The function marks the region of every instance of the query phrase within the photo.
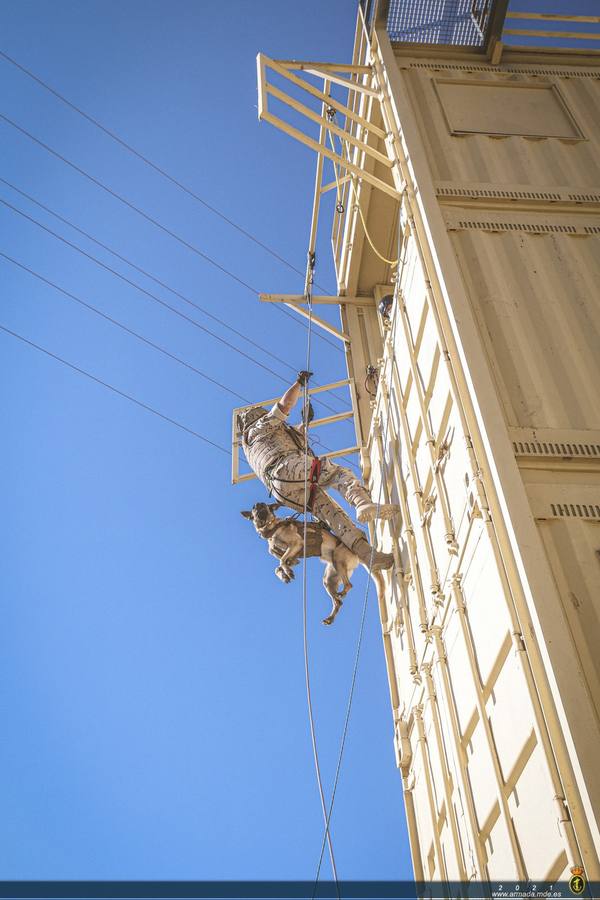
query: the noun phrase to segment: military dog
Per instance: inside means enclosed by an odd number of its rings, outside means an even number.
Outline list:
[[[294,579],[293,567],[297,564],[300,558],[318,556],[325,565],[323,584],[333,603],[331,613],[321,621],[326,625],[331,625],[341,608],[343,599],[352,587],[350,579],[359,563],[358,557],[339,540],[326,526],[319,522],[306,523],[306,554],[304,554],[304,522],[294,517],[278,518],[274,511],[285,504],[279,503],[268,504],[260,502],[254,505],[251,510],[242,511],[241,515],[252,521],[258,534],[268,541],[268,551],[280,561],[274,572],[285,584]],[[381,572],[371,572],[380,599],[383,595],[384,580]],[[363,563],[364,568],[368,570],[368,566]]]

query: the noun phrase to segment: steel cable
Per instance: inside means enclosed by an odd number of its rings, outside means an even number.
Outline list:
[[[207,202],[194,191],[147,157],[117,134],[67,98],[62,94],[5,52],[0,49],[0,57],[18,69],[66,105],[108,136],[167,180],[264,250],[292,271],[302,276],[303,272],[254,235],[227,216],[216,207]],[[322,290],[327,291],[324,287],[320,286]]]
[[[45,143],[4,114],[0,113],[0,119],[28,138],[42,148],[114,198],[188,249],[251,292],[256,295],[260,292],[248,283],[219,263],[199,248],[195,246],[128,200]],[[317,335],[324,341],[337,350],[343,352],[339,347],[323,335]],[[299,319],[283,310],[276,307],[281,312],[303,327]]]
[[[191,435],[212,446],[229,456],[231,455],[228,449],[181,423],[173,419],[134,397],[124,392],[105,381],[68,361],[38,344],[13,331],[0,323],[0,330],[59,362],[76,372],[105,387],[113,392],[186,432]]]
[[[143,287],[56,232],[38,220],[13,205],[0,197],[0,203],[58,240],[145,295],[195,326],[211,337],[238,353],[248,360],[286,383],[288,379],[250,355],[246,353],[212,331],[183,313]],[[192,307],[214,319],[238,335],[237,330],[232,328],[217,317],[207,313],[205,309],[143,270],[139,270],[137,266],[86,233],[82,232],[85,236],[101,246],[164,287],[182,299]],[[338,411],[322,400],[317,400],[321,405],[332,412]],[[250,339],[244,338],[261,350],[265,350]],[[78,227],[73,225],[67,221],[68,225],[78,231]],[[36,204],[38,202],[26,195],[24,195]],[[12,187],[8,182],[0,178],[0,180]],[[337,395],[333,394],[334,398],[339,399]],[[50,214],[56,215],[49,209]],[[37,204],[45,209],[42,204]]]

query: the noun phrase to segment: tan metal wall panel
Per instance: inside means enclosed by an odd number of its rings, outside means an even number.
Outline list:
[[[400,57],[400,63],[418,121],[434,179],[439,180],[495,183],[600,188],[600,161],[597,150],[600,139],[600,83],[592,77],[577,77],[576,70],[568,77],[540,72],[540,66],[474,67],[471,72],[459,67],[438,71],[436,61],[412,60]],[[452,135],[435,87],[436,79],[443,81],[449,78],[467,84],[485,82],[491,85],[513,84],[515,93],[520,90],[519,85],[546,83],[557,86],[568,108],[582,128],[586,140],[576,141],[551,137],[544,139],[506,135],[493,140],[486,134],[470,134],[457,138]],[[553,133],[549,123],[548,134]]]
[[[394,711],[396,752],[402,773],[415,869],[427,878],[557,878],[584,858],[590,875],[599,871],[593,817],[579,792],[582,784],[594,795],[594,773],[580,771],[570,735],[562,731],[551,693],[548,657],[555,663],[556,633],[544,633],[528,595],[530,574],[559,591],[570,644],[578,656],[577,679],[561,683],[561,708],[576,709],[577,699],[597,689],[600,673],[592,648],[600,613],[600,565],[592,488],[600,490],[600,311],[597,296],[600,256],[600,88],[588,69],[516,65],[497,68],[393,56],[376,48],[376,68],[385,99],[383,121],[397,189],[408,183],[402,206],[405,239],[398,274],[400,291],[387,332],[370,309],[367,326],[355,309],[345,310],[355,376],[382,355],[377,335],[384,331],[383,363],[373,419],[367,437],[372,493],[400,503],[402,516],[377,528],[379,546],[396,551],[400,568],[389,581],[382,616]],[[347,249],[344,283],[370,293],[386,273],[361,238]],[[517,547],[511,516],[519,514],[542,533],[546,555]],[[369,193],[369,219],[382,247],[397,230],[395,204],[375,218],[377,192]],[[481,98],[493,91],[516,98],[495,118]],[[506,497],[497,457],[514,449]],[[494,408],[494,428],[485,432],[481,403]],[[572,447],[581,471],[564,470],[566,447]],[[363,424],[372,418],[364,397],[360,401]],[[529,117],[526,106],[542,98]],[[530,119],[535,138],[524,135]],[[470,95],[469,108],[459,98]]]
[[[559,234],[539,235],[516,233],[492,233],[475,230],[451,232],[451,237],[503,402],[509,425],[533,428],[583,429],[597,427],[600,420],[600,306],[597,293],[600,280],[600,238],[596,236],[582,238]]]

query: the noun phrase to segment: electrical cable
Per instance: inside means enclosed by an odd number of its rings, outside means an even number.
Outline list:
[[[58,220],[111,254],[141,274],[154,282],[219,324],[275,360],[295,372],[297,370],[285,360],[265,348],[234,327],[182,293],[146,270],[142,268],[110,246],[104,243],[71,221],[4,178],[0,177],[0,182]],[[318,400],[324,407],[334,411],[324,401]],[[327,391],[335,398],[343,402],[333,391]],[[40,224],[34,220],[36,224]]]
[[[199,248],[195,246],[112,189],[36,137],[24,128],[5,115],[0,112],[0,119],[28,138],[42,148],[114,198],[191,251],[255,295],[260,292]],[[275,305],[279,312],[286,315],[302,327],[306,327],[299,319]],[[340,347],[324,336],[319,334],[321,339],[339,351],[343,352]]]
[[[284,361],[242,334],[222,320],[212,314],[196,303],[139,267],[126,258],[39,202],[1,177],[0,181],[84,236],[143,274],[186,302],[190,306],[213,319],[223,326],[277,360],[287,365]],[[166,307],[178,315],[183,315],[174,307],[167,304],[155,295],[120,273],[83,249],[60,235],[38,220],[1,198],[0,203],[84,256],[152,299]],[[247,359],[287,383],[288,379],[261,363],[254,357],[246,353],[189,317],[183,316],[190,322],[218,341],[235,350]],[[337,411],[323,400],[317,400],[323,407],[333,412]],[[339,401],[342,400],[334,392],[328,392]]]
[[[283,359],[256,342],[240,331],[179,291],[173,288],[117,251],[112,247],[104,243],[69,220],[4,178],[0,177],[0,182],[61,222],[129,266],[142,275],[168,291],[183,301],[233,333],[275,360],[295,372],[295,368]]]
[[[264,250],[292,271],[302,276],[303,272],[250,232],[245,229],[227,216],[216,207],[207,202],[194,191],[151,160],[113,131],[71,101],[62,94],[5,52],[0,49],[0,56],[37,83],[71,109],[77,113],[167,180]],[[326,292],[326,288],[320,286],[322,290]]]
[[[252,403],[249,399],[223,384],[184,360],[125,325],[86,301],[38,273],[24,264],[6,254],[0,250],[0,256],[9,262],[62,294],[66,297],[109,322],[135,338],[195,373],[201,377],[246,403]]]
[[[1,198],[0,203],[48,233],[69,247],[92,261],[160,305],[164,307],[221,343],[285,383],[289,380],[235,346],[228,341],[146,289],[68,240],[31,216]]]
[[[0,324],[0,330],[57,361],[80,374],[99,384],[140,407],[146,410],[204,442],[214,447],[228,456],[232,455],[228,449],[190,428],[164,414],[145,403],[115,387],[36,343]]]
[[[80,305],[85,308],[103,318],[135,338],[192,371],[196,374],[249,405],[252,401],[197,368],[159,345],[146,338],[142,335],[100,310],[96,307],[15,259],[0,250],[0,256]],[[327,450],[332,449],[321,441],[321,445]],[[352,461],[342,456],[349,464],[354,465]]]

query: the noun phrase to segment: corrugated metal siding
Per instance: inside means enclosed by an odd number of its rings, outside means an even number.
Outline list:
[[[597,297],[600,280],[600,236],[578,237],[562,234],[493,233],[474,229],[452,232],[452,240],[495,377],[509,425],[532,428],[584,429],[598,426],[600,419],[600,304]]]
[[[495,526],[482,502],[482,484],[491,474],[484,456],[474,457],[455,374],[440,331],[439,313],[413,231],[408,228],[400,274],[400,294],[386,338],[378,402],[369,437],[372,490],[376,496],[385,469],[385,497],[401,504],[402,517],[377,528],[382,548],[398,547],[403,576],[390,579],[382,616],[396,727],[396,749],[404,785],[415,866],[427,878],[564,878],[579,853],[562,799],[561,772],[553,752],[564,760],[570,751],[555,731],[548,733],[550,708],[540,699],[524,638],[533,643],[532,623],[515,609],[515,570],[506,571]],[[600,93],[591,72],[568,78],[537,66],[488,67],[399,58],[398,62],[457,263],[523,477],[522,493],[543,537],[548,566],[561,593],[567,636],[579,655],[586,684],[570,684],[568,703],[598,690],[600,670],[592,648],[597,647],[600,594],[600,547],[594,509],[600,510],[600,395],[600,306],[597,299],[600,221]],[[451,135],[432,82],[435,76],[467,81],[554,82],[587,140]],[[354,264],[355,276],[366,290],[370,272]],[[565,454],[577,457],[579,470],[565,474]],[[582,832],[587,861],[598,862],[592,845]],[[570,801],[577,807],[577,791],[568,772]]]
[[[543,71],[540,66],[523,67],[501,66],[496,70],[479,65],[470,72],[460,67],[437,70],[435,62],[428,65],[424,60],[412,64],[400,56],[399,63],[411,67],[403,69],[404,79],[415,110],[434,179],[441,181],[461,181],[533,185],[589,187],[600,189],[600,160],[597,150],[600,140],[600,93],[597,79],[528,74],[527,69]],[[473,134],[455,138],[448,130],[434,86],[435,78],[444,80],[449,78],[468,83],[483,81],[491,83],[538,84],[542,81],[556,84],[587,139],[579,142],[557,139],[530,139],[514,136],[490,139],[487,135]]]
[[[374,475],[372,489],[377,494],[381,443],[386,436],[387,495],[402,502],[405,516],[397,533],[389,523],[380,527],[381,546],[390,547],[399,539],[406,578],[389,591],[386,619],[391,637],[399,705],[397,714],[408,723],[413,762],[403,776],[413,794],[421,856],[427,878],[473,878],[479,853],[485,865],[484,878],[544,878],[566,868],[566,853],[553,802],[552,782],[533,725],[535,716],[527,682],[514,638],[507,594],[486,526],[474,500],[471,465],[460,418],[427,299],[426,285],[412,238],[407,245],[401,286],[404,303],[395,311],[393,328],[387,339],[385,378],[390,402],[382,404],[371,437]],[[428,433],[435,434],[435,447],[428,445]]]

